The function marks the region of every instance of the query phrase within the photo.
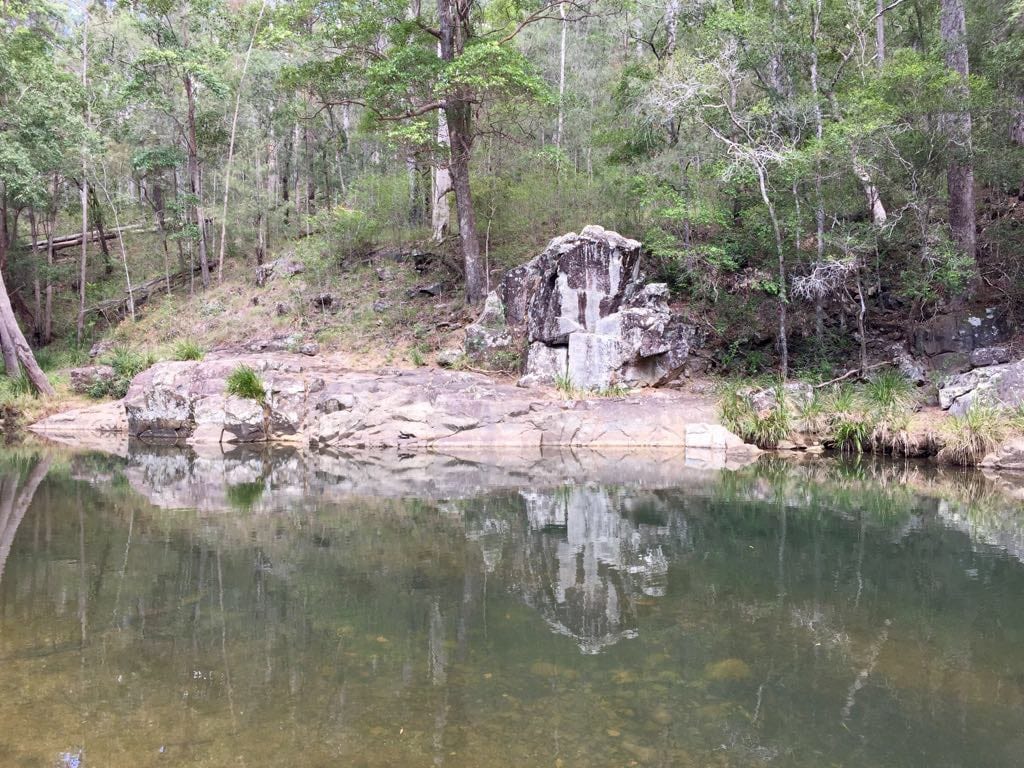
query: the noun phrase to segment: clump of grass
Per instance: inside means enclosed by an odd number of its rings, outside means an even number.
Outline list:
[[[180,361],[197,361],[202,360],[204,353],[203,349],[197,342],[190,340],[181,340],[174,346],[173,353],[174,359]]]
[[[570,399],[576,398],[579,392],[572,379],[566,372],[565,374],[556,374],[554,382],[554,386],[565,398]]]
[[[263,404],[266,398],[266,392],[265,387],[258,373],[250,367],[243,364],[234,369],[227,378],[227,393],[231,395],[245,399],[251,399]]]
[[[830,427],[829,440],[835,448],[844,453],[861,453],[872,444],[872,437],[876,428],[875,420],[863,413],[837,413],[833,417]]]
[[[963,466],[977,465],[986,455],[995,449],[1006,433],[1007,420],[1002,412],[993,406],[974,401],[963,415],[950,418],[944,427],[945,445],[938,455],[940,461]]]
[[[409,355],[410,361],[417,367],[422,367],[426,365],[426,360],[423,353],[419,347],[420,346],[413,346],[410,350]]]
[[[790,409],[784,388],[781,383],[774,386],[774,401],[770,407],[759,412],[754,406],[751,398],[752,390],[738,382],[731,382],[724,387],[720,395],[719,410],[724,425],[748,443],[753,443],[763,449],[773,449],[791,433],[792,427]]]
[[[110,381],[98,381],[89,388],[88,395],[94,398],[112,397],[116,399],[122,398],[126,395],[132,380],[140,373],[153,365],[156,361],[156,357],[150,352],[143,353],[132,349],[126,345],[118,345],[101,361],[109,365],[114,369],[115,377]]]
[[[912,408],[916,401],[914,384],[896,368],[889,368],[875,374],[866,384],[863,391],[863,395],[867,405],[887,414],[904,412]]]

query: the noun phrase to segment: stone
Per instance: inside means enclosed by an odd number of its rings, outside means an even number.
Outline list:
[[[567,376],[573,387],[590,391],[604,390],[619,382],[615,374],[631,357],[631,351],[619,336],[590,333],[574,333],[569,336],[567,363]]]
[[[70,385],[73,392],[80,394],[91,394],[97,386],[107,387],[115,381],[117,377],[116,371],[110,365],[92,365],[69,370]]]
[[[432,284],[418,286],[410,291],[409,292],[410,298],[417,295],[433,297],[439,295],[442,291],[442,287],[441,283],[434,283]]]
[[[674,318],[668,305],[669,289],[664,283],[643,284],[639,269],[640,243],[597,226],[588,226],[578,234],[572,233],[553,239],[543,253],[506,274],[498,293],[504,305],[504,317],[511,331],[525,335],[529,344],[523,384],[553,383],[552,355],[543,348],[569,348],[567,362],[572,383],[581,390],[601,389],[620,384],[627,386],[665,386],[685,373],[687,359],[698,338],[695,328]],[[538,355],[544,356],[532,364],[530,358]]]
[[[299,345],[298,349],[299,353],[308,356],[315,356],[319,354],[319,345],[315,342],[307,342]]]
[[[311,302],[316,309],[325,310],[332,308],[334,301],[333,295],[329,293],[322,293],[314,296],[311,300]]]
[[[268,439],[266,414],[262,405],[254,400],[230,396],[225,399],[223,413],[223,433],[221,438],[222,442],[262,442]]]
[[[543,385],[554,385],[560,377],[566,377],[568,373],[568,347],[550,347],[540,342],[535,342],[528,349],[524,374],[516,383],[521,387],[531,387]]]
[[[927,382],[927,368],[925,364],[912,356],[902,344],[894,344],[887,348],[892,364],[903,376],[916,384]]]
[[[1024,438],[1017,437],[1005,441],[994,450],[983,458],[980,466],[1006,470],[1024,470]]]
[[[285,316],[291,312],[291,306],[284,302],[277,302],[275,309],[277,316]]]
[[[256,281],[258,286],[262,287],[274,277],[278,276],[283,277],[290,277],[305,272],[305,266],[300,262],[286,256],[284,256],[272,261],[264,264],[257,267],[256,274]]]
[[[978,368],[949,378],[939,389],[939,406],[955,415],[961,415],[967,411],[974,402],[997,407],[1012,408],[1024,403],[1024,360],[1015,362]]]
[[[235,356],[224,353],[196,361],[163,361],[134,378],[125,399],[115,405],[116,420],[105,410],[104,417],[116,433],[146,439],[171,438],[195,446],[267,441],[309,444],[319,449],[339,451],[361,448],[432,449],[436,450],[545,447],[684,448],[686,465],[696,468],[722,467],[748,460],[756,451],[715,421],[715,403],[685,393],[660,390],[643,397],[598,397],[567,401],[545,392],[529,392],[475,373],[431,368],[361,372],[333,368],[330,361],[283,352]],[[265,387],[266,403],[226,395],[226,378],[242,364],[258,372]],[[40,422],[38,429],[86,435],[99,430],[87,409]],[[533,362],[547,358],[553,370],[567,370],[569,347],[543,347]]]
[[[378,300],[372,303],[372,308],[374,312],[381,313],[386,312],[391,306],[390,302],[382,300]]]
[[[509,358],[516,356],[514,350],[514,341],[505,317],[504,307],[497,293],[493,291],[486,298],[482,313],[475,322],[466,327],[465,336],[465,353],[468,359],[479,367],[501,369],[508,367]]]
[[[550,345],[567,345],[569,333],[580,330],[597,332],[597,320],[617,311],[627,297],[627,290],[639,280],[640,243],[598,226],[587,226],[578,234],[572,233],[553,239],[544,252],[525,265],[510,271],[502,283],[501,297],[508,310],[507,317],[511,325],[527,325],[529,342],[540,341]]]
[[[450,368],[459,364],[460,361],[464,359],[465,354],[462,348],[453,347],[441,350],[436,354],[435,359],[438,366],[445,368]]]
[[[1011,362],[1011,352],[1008,346],[994,346],[992,347],[983,347],[975,349],[970,353],[970,364],[974,367],[984,367]]]
[[[113,351],[116,345],[114,341],[109,339],[99,341],[91,346],[88,355],[90,359],[97,359]]]
[[[980,313],[955,313],[936,316],[918,325],[913,331],[913,344],[917,354],[931,358],[944,353],[961,353],[969,355],[974,349],[998,345],[1008,340],[1013,334],[1007,315],[991,307]]]

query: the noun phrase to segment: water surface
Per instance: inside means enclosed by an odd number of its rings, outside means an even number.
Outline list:
[[[423,456],[313,456],[284,452],[200,456],[183,449],[133,449],[124,458],[20,449],[0,453],[0,765],[7,766],[346,766],[1019,766],[1024,759],[1024,517],[987,479],[964,473],[942,483],[921,466],[830,463],[795,467],[767,460],[735,471],[695,468],[666,457],[546,456],[507,462]]]

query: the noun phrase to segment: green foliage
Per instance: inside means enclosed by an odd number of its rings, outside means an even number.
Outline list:
[[[265,491],[265,486],[263,482],[243,482],[241,483],[231,484],[226,487],[226,497],[229,504],[234,509],[245,512],[249,512],[262,497]]]
[[[1008,420],[1003,412],[993,406],[974,401],[963,415],[951,417],[944,425],[943,434],[946,443],[937,456],[940,461],[963,466],[970,466],[978,464],[982,458],[996,447],[1006,434]]]
[[[100,360],[114,369],[114,378],[110,381],[97,380],[89,389],[87,393],[90,397],[97,398],[111,397],[115,399],[123,398],[126,394],[133,379],[140,373],[153,365],[156,361],[156,357],[150,352],[141,352],[132,349],[126,345],[118,345],[105,357]]]
[[[759,410],[754,406],[753,399],[758,390],[740,381],[729,381],[722,386],[719,396],[719,409],[723,424],[746,442],[754,444],[763,449],[773,449],[782,441],[788,438],[793,429],[791,409],[785,389],[780,382],[770,388],[770,395],[765,396],[768,406]]]
[[[247,365],[240,365],[228,375],[226,390],[228,394],[240,398],[253,400],[261,404],[265,403],[266,395],[265,386],[257,372]]]
[[[174,346],[173,353],[174,359],[180,361],[197,361],[202,360],[204,353],[203,349],[197,342],[190,340],[181,340]]]
[[[871,376],[864,387],[864,396],[868,407],[883,415],[905,411],[913,406],[916,400],[914,384],[897,369],[893,368],[887,368]]]

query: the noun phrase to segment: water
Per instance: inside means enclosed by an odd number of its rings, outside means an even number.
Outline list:
[[[0,761],[2,766],[765,766],[1018,766],[1024,761],[1024,516],[982,476],[964,474],[942,479],[915,465],[822,464],[793,467],[770,460],[731,472],[689,468],[670,457],[547,456],[513,460],[362,456],[309,457],[287,452],[200,456],[186,451],[132,451],[124,458],[18,450],[0,454]]]

